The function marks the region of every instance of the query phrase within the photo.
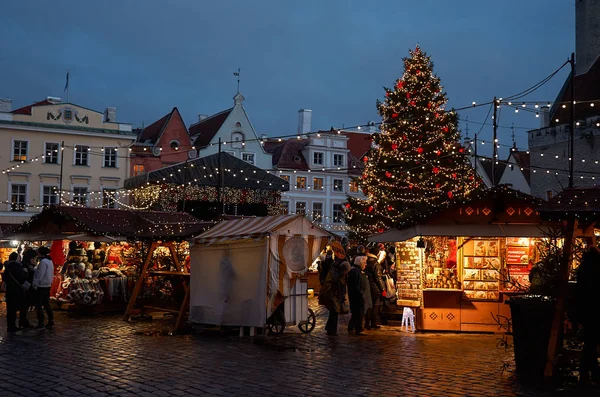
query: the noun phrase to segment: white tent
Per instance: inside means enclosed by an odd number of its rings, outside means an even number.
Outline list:
[[[236,326],[249,326],[262,327],[281,301],[292,293],[297,278],[307,270],[313,260],[326,245],[330,237],[329,233],[298,215],[281,215],[276,216],[249,218],[224,221],[194,239],[190,254],[191,259],[190,308],[189,320],[194,323]]]

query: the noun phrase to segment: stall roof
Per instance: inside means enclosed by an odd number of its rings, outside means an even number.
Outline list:
[[[225,152],[215,153],[215,154],[160,169],[126,179],[124,183],[124,188],[131,189],[157,183],[176,184],[180,185],[190,183],[203,186],[219,186],[217,169],[221,168],[226,170],[221,186],[243,189],[262,189],[284,191],[289,190],[289,183],[273,174],[248,163]]]
[[[200,233],[214,223],[210,222],[201,222],[196,218],[186,213],[175,213],[152,211],[140,211],[113,209],[78,207],[50,206],[14,230],[14,235],[8,238],[20,238],[26,240],[45,240],[73,238],[73,235],[83,235],[89,240],[94,240],[94,236],[101,238],[116,238],[150,240],[182,239]]]
[[[307,226],[317,235],[324,236],[330,236],[332,234],[313,224],[301,215],[280,215],[278,216],[255,217],[223,221],[195,238],[196,243],[212,243],[229,240],[248,239],[252,238],[257,239],[279,230],[292,223],[299,220],[306,222]]]
[[[460,225],[446,224],[422,224],[400,229],[393,229],[370,237],[368,241],[377,242],[388,242],[405,241],[415,237],[422,236],[469,237],[473,236],[482,237],[543,237],[547,232],[547,228],[541,225],[494,224],[476,224],[470,225],[464,224]]]

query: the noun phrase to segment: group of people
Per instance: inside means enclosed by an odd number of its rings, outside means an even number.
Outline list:
[[[18,252],[14,252],[9,255],[9,260],[4,263],[4,269],[3,278],[6,288],[5,298],[6,304],[7,328],[8,332],[15,332],[20,329],[26,329],[30,328],[41,329],[45,328],[50,329],[54,327],[54,317],[50,302],[50,291],[54,275],[54,265],[50,256],[50,250],[43,246],[38,249],[26,249],[21,256]],[[30,306],[35,306],[37,317],[37,326],[32,326],[27,317]],[[45,324],[44,310],[49,321]],[[19,320],[17,326],[17,312],[19,312]]]
[[[394,299],[396,294],[395,284],[396,274],[393,247],[387,252],[382,243],[373,249],[369,249],[362,245],[357,247],[354,255],[350,258],[347,239],[343,237],[339,248],[329,246],[319,259],[319,278],[321,285],[321,289],[319,293],[319,303],[327,308],[329,312],[329,316],[325,329],[329,336],[338,336],[338,316],[342,313],[348,313],[344,309],[347,294],[351,316],[348,327],[348,332],[358,335],[365,335],[364,330],[376,330],[381,328],[379,318],[382,305],[387,299]]]

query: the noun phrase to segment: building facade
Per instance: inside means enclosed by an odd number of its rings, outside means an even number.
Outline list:
[[[58,98],[49,97],[45,100],[14,110],[9,100],[0,101],[0,134],[5,144],[0,155],[0,223],[21,223],[46,205],[63,204],[115,208],[119,206],[119,191],[129,174],[129,149],[135,138],[131,124],[116,122],[116,108],[108,108],[102,113],[70,103],[63,102]]]
[[[211,116],[200,114],[198,118],[198,122],[191,125],[189,131],[198,157],[203,157],[223,151],[265,170],[270,170],[272,166],[271,155],[264,149],[263,142],[267,137],[258,137],[243,106],[244,97],[239,93],[234,96],[234,106]],[[219,149],[219,138],[222,142]]]
[[[134,176],[166,167],[192,159],[196,157],[195,146],[194,148],[187,128],[178,109],[174,107],[171,112],[155,122],[144,128],[134,130],[137,136],[132,148],[130,166],[131,166],[130,175]]]

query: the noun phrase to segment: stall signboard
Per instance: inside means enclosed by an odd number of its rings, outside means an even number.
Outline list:
[[[336,258],[340,259],[342,260],[346,258],[346,254],[344,249],[340,242],[336,241],[335,241],[331,243],[331,248]]]

